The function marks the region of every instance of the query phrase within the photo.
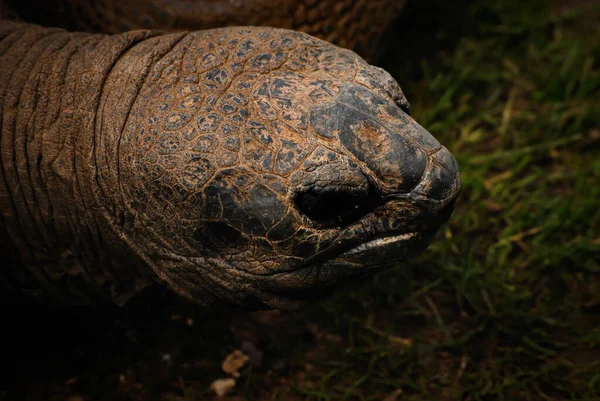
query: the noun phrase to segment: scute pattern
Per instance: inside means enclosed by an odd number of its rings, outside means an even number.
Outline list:
[[[398,107],[408,104],[396,82],[384,71],[370,65],[353,53],[301,33],[271,29],[229,28],[186,34],[170,52],[153,66],[133,106],[123,133],[119,157],[122,162],[120,181],[129,183],[121,188],[127,198],[137,199],[138,224],[150,228],[139,232],[156,233],[160,240],[147,237],[138,240],[147,246],[146,252],[160,259],[187,257],[189,265],[218,264],[237,278],[224,281],[244,282],[240,274],[269,277],[291,269],[308,256],[332,247],[339,238],[358,240],[374,230],[384,230],[385,224],[352,227],[340,233],[339,228],[327,228],[303,215],[293,202],[295,194],[305,191],[329,191],[331,187],[366,195],[374,184],[383,193],[407,193],[419,183],[428,165],[438,166],[428,155],[440,147],[435,140],[421,138],[411,119]],[[181,266],[166,273],[167,279],[181,284],[176,275]],[[193,282],[180,291],[193,294],[201,283]],[[439,176],[432,166],[427,174]],[[314,277],[307,281],[316,284],[319,279]]]

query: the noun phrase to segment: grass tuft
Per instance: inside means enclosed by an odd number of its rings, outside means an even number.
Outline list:
[[[567,400],[600,399],[600,180],[600,28],[600,7],[594,4],[583,8],[560,10],[559,5],[543,1],[484,1],[448,5],[431,1],[421,8],[407,8],[406,13],[425,12],[426,7],[436,7],[446,19],[398,33],[417,38],[412,47],[421,57],[407,60],[401,46],[384,64],[400,83],[413,107],[413,116],[451,150],[461,165],[464,187],[453,218],[426,253],[414,261],[373,278],[370,283],[353,294],[343,293],[317,308],[298,314],[298,320],[320,321],[319,328],[343,339],[325,353],[307,359],[313,367],[296,386],[303,400],[381,400],[401,389],[400,400]],[[434,37],[420,47],[418,38],[427,35]],[[299,366],[308,362],[301,351]]]

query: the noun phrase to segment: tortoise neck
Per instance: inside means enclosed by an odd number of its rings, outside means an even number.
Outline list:
[[[27,283],[24,287],[44,287],[44,295],[50,294],[54,303],[91,303],[105,298],[122,302],[147,284],[150,272],[138,258],[124,250],[116,230],[121,216],[117,187],[111,190],[101,183],[100,164],[109,169],[111,160],[98,160],[98,143],[104,140],[116,147],[109,138],[103,138],[103,128],[98,119],[100,102],[106,80],[115,64],[128,49],[149,36],[148,30],[114,36],[71,33],[61,29],[50,29],[28,24],[2,21],[0,32],[0,139],[1,143],[0,178],[0,228],[8,234],[21,257],[20,274]]]

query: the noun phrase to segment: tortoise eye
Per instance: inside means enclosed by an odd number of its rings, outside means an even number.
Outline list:
[[[372,194],[368,192],[360,193],[355,193],[341,190],[331,191],[317,191],[309,190],[298,194],[295,200],[297,206],[299,210],[313,221],[325,227],[331,227],[336,226],[343,227],[351,224],[359,220],[374,209],[377,204]]]
[[[219,249],[232,247],[238,245],[243,239],[240,231],[229,225],[227,223],[218,221],[219,222],[207,222],[195,231],[193,237],[197,241],[205,248]]]

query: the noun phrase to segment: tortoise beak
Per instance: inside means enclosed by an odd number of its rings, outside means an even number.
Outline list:
[[[438,150],[428,155],[428,161],[426,169],[420,182],[412,191],[415,195],[423,196],[429,199],[432,204],[432,210],[439,210],[452,203],[453,204],[460,191],[462,183],[459,164],[446,147],[441,146]]]

